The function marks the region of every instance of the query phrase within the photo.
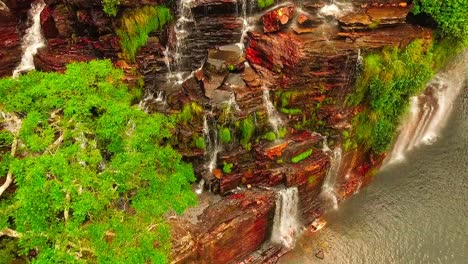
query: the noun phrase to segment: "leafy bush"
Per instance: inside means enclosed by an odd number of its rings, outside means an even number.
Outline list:
[[[115,17],[116,16],[118,11],[118,7],[120,4],[120,0],[102,0],[103,8],[103,10],[107,15]]]
[[[464,0],[416,0],[412,2],[414,3],[413,14],[425,13],[434,18],[438,25],[441,35],[451,37],[462,40],[466,44],[468,41],[468,19],[467,15],[468,5],[468,1]]]
[[[432,48],[428,47],[422,40],[418,40],[411,43],[405,50],[401,51],[396,48],[385,48],[381,54],[370,54],[364,60],[364,67],[363,72],[357,81],[356,92],[346,99],[349,105],[357,105],[363,102],[367,105],[366,109],[355,117],[353,121],[354,135],[353,139],[377,153],[385,152],[393,141],[401,117],[408,108],[409,98],[424,89],[427,82],[433,75],[433,57]],[[355,144],[348,142],[347,146],[354,146]]]
[[[165,24],[172,20],[170,9],[164,6],[144,6],[130,10],[125,11],[119,22],[119,26],[116,30],[117,35],[120,37],[120,43],[123,50],[124,56],[129,62],[134,62],[136,54],[140,48],[146,45],[150,33],[163,28]]]
[[[294,156],[291,160],[292,163],[298,163],[304,160],[310,156],[312,155],[313,151],[314,150],[310,149],[301,153],[296,156]]]
[[[195,180],[192,166],[181,161],[181,155],[166,144],[176,119],[159,114],[147,114],[131,103],[134,97],[122,82],[122,72],[113,68],[110,61],[93,61],[88,63],[75,63],[68,65],[65,74],[32,72],[17,79],[8,78],[0,80],[0,110],[22,119],[21,130],[13,133],[18,149],[12,158],[8,151],[1,151],[1,168],[9,158],[7,170],[16,178],[14,192],[4,192],[0,200],[0,231],[10,229],[19,233],[17,242],[24,256],[32,250],[38,253],[34,263],[167,263],[170,250],[169,226],[163,221],[163,214],[170,210],[180,212],[197,201],[191,190],[190,182]],[[0,120],[2,128],[8,120]]]

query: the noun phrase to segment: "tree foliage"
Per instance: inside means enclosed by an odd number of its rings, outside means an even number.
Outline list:
[[[417,14],[421,13],[425,13],[434,18],[443,36],[446,36],[461,40],[466,44],[468,40],[468,19],[467,15],[468,5],[468,1],[464,0],[415,0],[414,3],[413,13]]]
[[[196,196],[191,192],[190,183],[194,178],[192,166],[181,161],[181,156],[166,143],[170,136],[176,119],[159,114],[147,114],[131,103],[135,101],[135,95],[121,82],[122,72],[113,68],[110,61],[93,61],[88,63],[75,63],[68,65],[65,74],[32,72],[17,79],[8,78],[0,80],[0,110],[4,113],[1,126],[1,174],[12,173],[15,180],[12,191],[4,193],[0,198],[0,230],[15,230],[19,236],[17,241],[23,255],[37,251],[36,263],[165,263],[170,250],[170,239],[169,230],[163,219],[163,214],[172,209],[179,213],[196,202]],[[21,117],[21,128],[16,131],[10,127],[8,116]],[[9,149],[3,146],[15,141],[19,142],[16,154],[12,156]]]

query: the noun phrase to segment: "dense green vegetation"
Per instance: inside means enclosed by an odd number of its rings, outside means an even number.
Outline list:
[[[113,68],[109,61],[94,61],[87,63],[75,63],[68,66],[65,74],[32,72],[17,79],[7,78],[0,80],[0,109],[2,113],[0,145],[1,161],[0,174],[11,176],[15,182],[0,196],[0,232],[11,238],[3,239],[0,248],[0,260],[5,257],[13,257],[13,252],[19,252],[20,256],[38,255],[32,259],[37,263],[166,263],[170,252],[170,239],[169,228],[163,218],[163,214],[172,210],[179,213],[189,206],[196,203],[196,196],[191,192],[190,183],[195,179],[192,166],[181,161],[181,156],[167,144],[177,119],[158,114],[147,114],[132,104],[138,99],[121,81],[122,72]]]
[[[138,50],[146,44],[150,33],[156,30],[162,29],[172,18],[170,9],[164,6],[145,6],[125,11],[119,21],[119,26],[116,30],[117,35],[120,37],[120,42],[125,59],[131,62],[135,62],[135,57]]]
[[[431,16],[437,22],[439,31],[443,37],[448,37],[460,40],[466,44],[468,41],[468,18],[467,14],[468,8],[468,1],[464,0],[417,0],[413,1],[414,6],[413,11],[414,14],[425,13]]]
[[[120,0],[102,0],[103,10],[107,15],[116,17],[118,11],[118,7],[120,4]]]
[[[356,93],[347,98],[347,104],[356,106],[363,102],[367,106],[365,110],[356,116],[353,121],[354,134],[345,138],[354,140],[377,153],[385,152],[393,141],[401,117],[407,110],[410,97],[420,92],[432,76],[439,63],[435,58],[439,57],[439,53],[452,47],[447,46],[443,47],[441,44],[434,46],[429,45],[421,40],[413,41],[405,50],[389,47],[384,49],[381,53],[370,54],[364,58],[363,71],[356,83]],[[357,145],[347,141],[348,147]]]

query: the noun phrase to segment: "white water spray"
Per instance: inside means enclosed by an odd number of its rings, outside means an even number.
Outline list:
[[[437,139],[441,130],[445,125],[449,117],[453,107],[453,103],[466,81],[468,74],[468,51],[465,51],[455,59],[453,63],[445,70],[436,74],[434,78],[429,82],[425,91],[423,94],[411,98],[410,111],[400,130],[400,133],[393,148],[386,161],[387,165],[405,160],[405,154],[421,144],[429,145],[434,143]]]
[[[275,212],[273,228],[271,240],[272,242],[280,244],[288,248],[293,248],[295,244],[296,238],[300,231],[301,227],[298,218],[298,207],[299,199],[298,190],[296,186],[291,188],[285,189],[280,190],[277,195]]]
[[[45,41],[42,35],[40,20],[40,15],[42,11],[46,5],[43,0],[39,0],[32,3],[29,13],[31,24],[30,28],[27,29],[25,34],[22,40],[22,47],[23,53],[22,58],[20,63],[13,72],[13,76],[14,78],[18,77],[21,73],[30,71],[35,69],[34,60],[34,56],[39,48],[45,46]]]
[[[242,20],[242,24],[241,37],[239,41],[238,45],[242,52],[244,52],[244,40],[247,35],[248,30],[249,31],[253,29],[252,28],[249,17],[249,13],[247,9],[248,1],[249,0],[237,0],[237,2],[241,1],[242,9],[242,15],[241,13],[240,19]],[[250,0],[250,13],[252,13],[252,5],[255,4],[252,0]]]
[[[335,1],[336,0],[331,0],[329,4],[327,4],[319,10],[318,15],[323,16],[331,16],[337,18],[342,16],[349,12],[351,12],[353,9],[352,3]]]
[[[263,101],[266,108],[267,109],[268,119],[275,133],[278,134],[278,127],[283,124],[283,122],[280,117],[279,114],[270,99],[270,94],[268,89],[264,88],[263,93]]]
[[[331,160],[331,164],[323,184],[321,193],[325,199],[329,199],[332,203],[334,209],[337,210],[338,208],[338,199],[336,193],[335,187],[342,161],[342,150],[340,147],[336,147],[332,153]]]
[[[173,51],[171,52],[169,48],[166,48],[165,53],[164,51],[166,65],[168,69],[168,79],[177,83],[183,83],[184,80],[183,67],[184,60],[183,62],[184,51],[187,47],[187,38],[190,34],[191,28],[195,22],[192,12],[191,8],[194,0],[181,0],[178,5],[178,10],[179,16],[175,24],[174,30],[176,38],[176,43]],[[172,68],[171,65],[171,60],[168,58],[172,58]]]
[[[199,195],[203,193],[204,188],[205,180],[202,178],[198,184],[197,189],[196,187],[195,193]]]

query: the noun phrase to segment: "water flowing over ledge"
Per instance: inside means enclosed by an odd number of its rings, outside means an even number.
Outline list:
[[[13,77],[18,77],[22,73],[30,71],[35,69],[34,60],[34,56],[39,48],[45,46],[45,40],[42,34],[40,19],[41,12],[45,8],[46,4],[43,0],[39,0],[32,3],[29,13],[31,24],[30,28],[27,29],[22,41],[22,47],[23,53],[21,61],[13,73]]]

